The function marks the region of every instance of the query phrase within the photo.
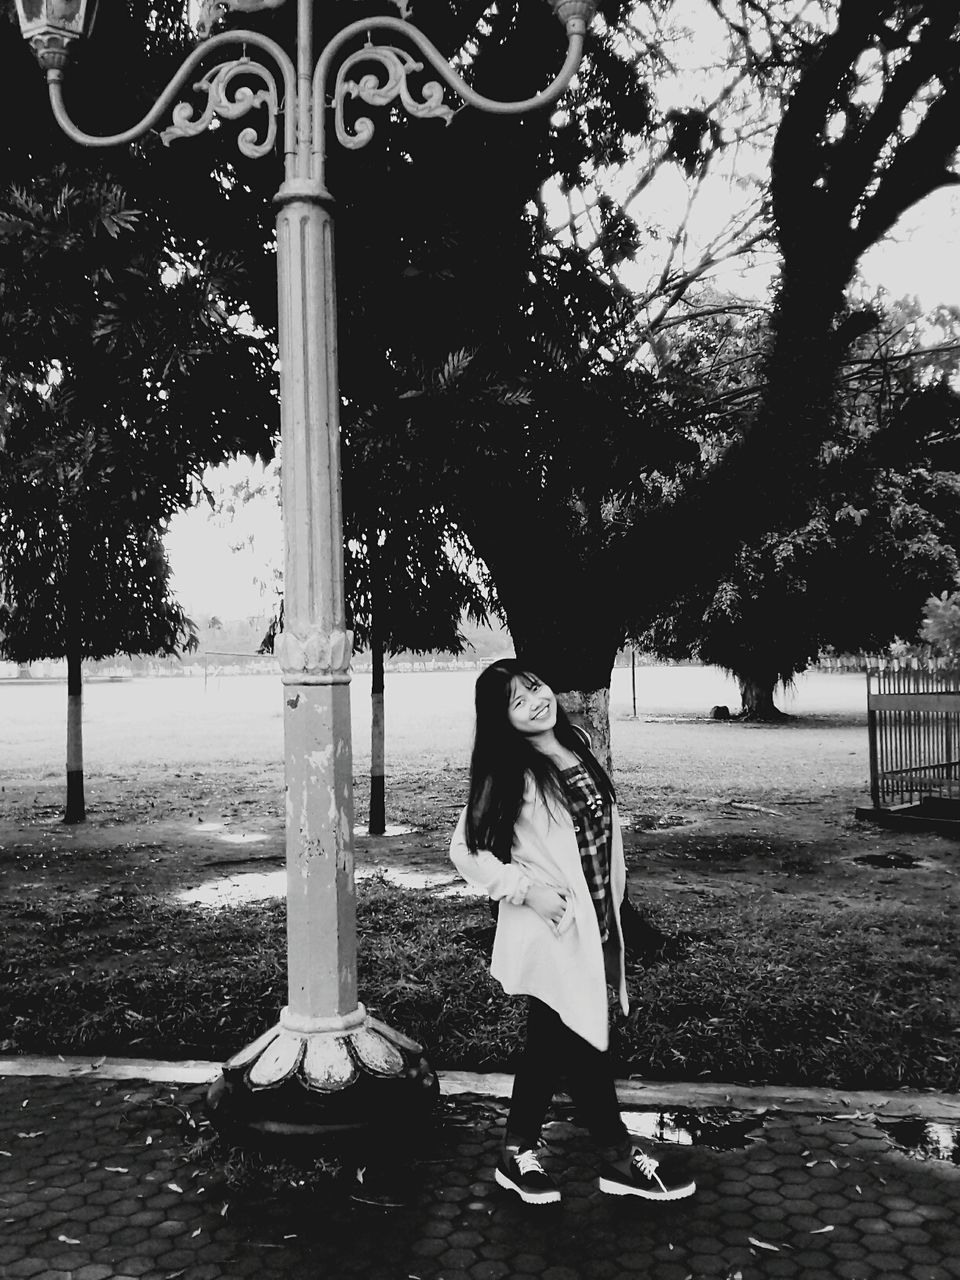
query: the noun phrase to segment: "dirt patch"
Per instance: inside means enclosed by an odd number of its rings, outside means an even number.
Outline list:
[[[227,766],[191,774],[159,770],[148,776],[99,779],[85,824],[63,824],[60,780],[4,786],[0,822],[0,881],[7,896],[70,900],[78,895],[118,891],[167,895],[228,877],[283,868],[284,836],[279,771]],[[763,805],[729,798],[680,802],[673,793],[658,811],[647,793],[629,779],[620,786],[629,877],[633,899],[655,914],[658,901],[671,894],[746,895],[756,901],[768,896],[825,896],[836,903],[861,901],[892,906],[956,900],[960,844],[941,834],[888,831],[854,818],[857,794],[834,794],[818,799],[765,797]],[[370,838],[360,824],[367,800],[364,779],[357,780],[355,853],[357,868],[429,873],[450,871],[446,847],[466,787],[463,770],[443,769],[390,780],[387,817],[396,833]]]

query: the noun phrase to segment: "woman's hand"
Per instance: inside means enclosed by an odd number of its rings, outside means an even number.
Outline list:
[[[567,911],[569,893],[565,890],[559,890],[550,886],[532,883],[527,891],[523,903],[530,907],[556,931]]]

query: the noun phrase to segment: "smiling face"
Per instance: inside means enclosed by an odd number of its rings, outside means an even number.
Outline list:
[[[507,706],[507,717],[510,725],[518,732],[528,737],[553,731],[556,725],[557,717],[557,700],[552,690],[535,676],[529,673],[512,677]]]

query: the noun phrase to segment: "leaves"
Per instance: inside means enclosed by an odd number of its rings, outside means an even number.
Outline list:
[[[743,684],[744,706],[762,690],[771,707],[775,685],[786,684],[828,645],[841,651],[882,649],[896,637],[915,638],[925,597],[957,573],[956,548],[960,534],[960,503],[953,485],[941,482],[936,462],[960,440],[960,399],[944,382],[938,355],[927,357],[921,344],[928,324],[940,324],[935,314],[906,332],[898,305],[852,354],[831,444],[822,451],[818,468],[806,475],[798,525],[786,522],[742,545],[716,583],[682,589],[670,607],[646,632],[643,640],[663,657],[695,656],[731,670]],[[711,319],[700,328],[703,352],[727,341],[730,321]],[[749,380],[750,363],[736,364],[736,380]],[[926,611],[946,616],[949,606],[933,604]]]
[[[191,501],[195,479],[209,463],[256,434],[265,453],[270,447],[265,431],[277,414],[267,371],[273,355],[267,343],[232,327],[212,280],[227,280],[230,260],[210,254],[178,259],[179,270],[172,275],[167,231],[161,221],[132,209],[122,188],[114,182],[71,178],[61,165],[48,177],[0,192],[0,208],[17,233],[0,241],[0,384],[5,388],[7,413],[0,456],[0,598],[4,602],[0,651],[17,661],[63,656],[71,646],[85,657],[105,657],[120,651],[166,653],[196,645],[195,628],[171,596],[162,534],[172,513]]]

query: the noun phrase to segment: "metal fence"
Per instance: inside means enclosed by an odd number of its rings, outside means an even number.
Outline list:
[[[874,669],[867,672],[867,694],[871,797],[874,808],[916,804],[928,799],[960,799],[960,671],[953,669]]]

